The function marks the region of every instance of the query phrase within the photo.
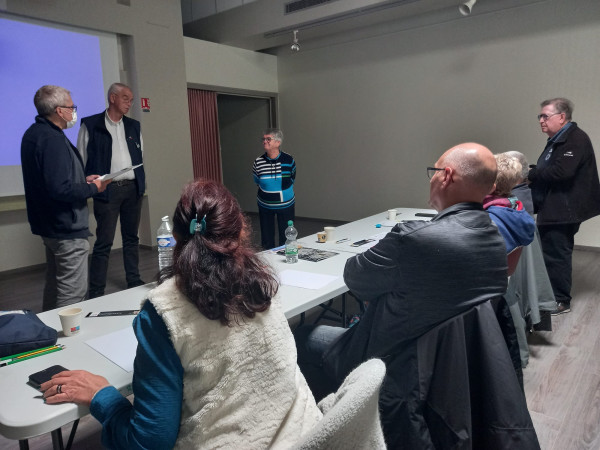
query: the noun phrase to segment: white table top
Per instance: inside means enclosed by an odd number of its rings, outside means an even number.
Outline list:
[[[0,368],[0,434],[9,439],[26,439],[50,432],[89,413],[89,408],[72,404],[46,405],[38,391],[26,384],[29,375],[56,364],[72,369],[81,369],[100,374],[125,395],[130,394],[132,375],[87,345],[88,340],[130,327],[135,316],[110,316],[110,317],[83,318],[80,334],[65,338],[60,331],[58,343],[67,347],[63,350]],[[349,238],[344,244],[326,243],[317,243],[316,234],[300,239],[299,243],[307,247],[336,251],[338,255],[316,262],[300,260],[295,264],[286,264],[283,256],[263,251],[263,256],[279,273],[287,269],[312,273],[338,276],[335,280],[320,289],[308,289],[284,285],[280,286],[279,293],[285,316],[290,318],[348,291],[342,276],[346,260],[356,254],[366,250],[368,246],[350,248],[349,243],[391,230],[391,226],[375,229],[375,223],[385,223],[387,213],[382,213],[336,228],[336,239]],[[84,309],[84,316],[89,312],[138,309],[146,294],[154,285],[149,284],[76,304]],[[49,326],[61,330],[57,309],[39,314],[40,319]],[[420,219],[413,215],[418,212],[435,212],[430,210],[398,208],[398,220]]]
[[[0,368],[0,389],[2,400],[0,407],[0,433],[7,438],[16,440],[25,439],[50,432],[89,413],[89,408],[72,404],[48,405],[43,402],[40,392],[26,384],[31,374],[57,364],[70,369],[81,369],[100,374],[124,394],[128,396],[133,373],[125,371],[102,355],[89,347],[84,341],[132,326],[133,316],[120,316],[85,318],[86,313],[104,311],[138,309],[147,292],[153,285],[149,284],[79,303],[75,306],[84,308],[83,319],[80,332],[76,336],[66,337],[59,331],[58,343],[67,347],[63,350]],[[58,330],[62,330],[56,309],[37,315],[44,323]]]
[[[387,211],[370,216],[335,228],[334,237],[333,241],[322,243],[318,243],[316,234],[299,239],[298,244],[305,246],[339,252],[349,252],[355,254],[362,253],[372,246],[377,242],[373,242],[357,247],[352,247],[351,244],[360,240],[376,237],[380,238],[387,234],[397,222],[412,220],[422,220],[429,221],[432,217],[420,217],[415,215],[418,213],[433,214],[437,214],[436,210],[428,209],[406,208],[395,208],[397,212],[396,222],[392,222],[387,219]],[[342,239],[349,239],[341,243],[335,243]],[[378,223],[382,226],[379,228],[375,227]]]
[[[284,285],[280,286],[278,294],[281,300],[284,313],[288,319],[308,310],[324,302],[348,291],[343,279],[343,272],[347,258],[353,257],[352,253],[338,251],[337,255],[318,262],[305,261],[300,259],[294,264],[286,264],[284,256],[267,251],[262,253],[264,257],[275,269],[279,273],[285,270],[290,270],[337,276],[337,279],[320,289],[316,290]],[[316,245],[307,245],[307,247],[320,248]]]
[[[131,394],[131,384],[133,373],[126,371],[87,345],[85,341],[116,331],[131,327],[134,316],[119,316],[84,318],[90,312],[138,309],[146,294],[154,285],[149,284],[79,303],[77,307],[82,307],[84,316],[80,334],[65,338],[59,330],[58,343],[67,346],[64,350],[0,368],[0,389],[2,401],[0,405],[0,434],[14,440],[26,439],[50,432],[89,413],[89,408],[72,404],[45,405],[38,391],[26,384],[29,375],[56,364],[72,369],[86,370],[103,376],[125,395]],[[265,252],[264,257],[278,273],[286,269],[338,276],[335,280],[321,289],[315,290],[283,285],[279,290],[285,317],[290,318],[347,291],[342,275],[345,262],[352,254],[343,252],[325,260],[317,262],[299,260],[297,264],[286,264],[283,256]],[[39,314],[40,319],[49,326],[61,330],[57,309]]]

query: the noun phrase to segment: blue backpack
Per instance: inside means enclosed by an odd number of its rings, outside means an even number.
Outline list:
[[[30,310],[18,310],[14,311],[0,311],[0,357],[4,357],[53,345],[57,342],[58,334],[56,330],[46,325]]]

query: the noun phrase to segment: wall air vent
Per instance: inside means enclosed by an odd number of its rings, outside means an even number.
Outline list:
[[[296,1],[289,2],[284,5],[284,15],[297,12],[305,9],[327,3],[331,3],[338,0],[294,0]]]

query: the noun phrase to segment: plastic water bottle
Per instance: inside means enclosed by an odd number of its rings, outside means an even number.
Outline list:
[[[285,231],[286,240],[285,245],[285,249],[286,263],[298,263],[298,249],[297,238],[298,234],[297,230],[293,227],[293,221],[288,221],[288,226]]]
[[[176,242],[172,233],[172,228],[169,221],[169,216],[164,216],[160,226],[157,231],[157,238],[159,262],[159,269],[161,270],[166,267],[171,266],[173,262],[173,255],[174,247]]]

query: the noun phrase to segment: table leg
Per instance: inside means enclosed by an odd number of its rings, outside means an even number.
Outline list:
[[[62,437],[62,432],[61,428],[57,428],[59,429],[54,430],[51,432],[53,447],[54,450],[64,450],[63,442]]]
[[[26,439],[22,440],[19,440],[19,449],[22,450],[29,450],[28,440]]]

